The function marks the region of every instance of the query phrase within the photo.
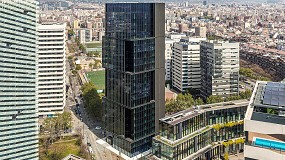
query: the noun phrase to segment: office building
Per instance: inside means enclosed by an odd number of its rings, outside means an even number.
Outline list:
[[[3,160],[9,159],[18,160],[26,159],[33,160],[37,160],[39,156],[38,133],[38,123],[37,88],[36,77],[37,69],[36,70],[37,61],[37,0],[26,0],[24,1],[1,1],[0,6],[1,10],[0,19],[0,63],[1,61],[0,70],[1,77],[0,78],[1,87],[0,85],[0,101],[1,99],[0,108],[0,159]]]
[[[172,49],[174,41],[174,40],[167,38],[165,40],[165,80],[169,82],[171,81],[172,69],[172,56],[173,54]]]
[[[164,90],[165,80],[165,52],[165,32],[164,28],[165,12],[165,3],[106,3],[106,29],[105,36],[103,40],[103,65],[106,70],[106,95],[103,99],[104,117],[107,140],[110,143],[117,149],[130,157],[132,157],[149,150],[152,144],[152,138],[158,130],[158,119],[164,117],[165,94]]]
[[[42,118],[54,116],[57,113],[63,113],[63,109],[66,104],[65,99],[66,101],[66,57],[66,31],[65,33],[66,24],[64,23],[62,24],[43,24],[39,25],[39,36],[38,67],[38,105],[39,117]]]
[[[78,30],[78,36],[81,44],[82,43],[91,42],[92,40],[92,29],[82,29]]]
[[[191,94],[199,94],[201,87],[201,80],[200,59],[200,42],[201,40],[205,40],[207,39],[193,38],[183,38],[179,41],[181,42],[174,43],[173,48],[173,55],[172,62],[173,60],[172,71],[172,84],[173,88],[180,92],[190,91]]]
[[[273,82],[262,82],[258,81],[255,87],[246,112],[244,128],[245,133],[246,137],[245,150],[244,154],[245,160],[262,160],[260,159],[269,160],[285,160],[285,129],[284,131],[285,125],[285,83]]]
[[[153,145],[152,152],[154,159],[171,160],[180,160],[184,159],[199,160],[224,159],[230,155],[238,153],[243,151],[244,143],[243,121],[248,103],[247,99],[235,101],[197,106],[174,114],[161,119],[159,122],[160,131],[158,135],[153,138]]]
[[[235,94],[239,94],[239,43],[234,43],[219,41],[215,41],[212,40],[208,41],[203,41],[201,44],[201,85],[202,83],[201,90],[201,96],[205,99],[211,95],[219,95],[225,97],[229,95]]]

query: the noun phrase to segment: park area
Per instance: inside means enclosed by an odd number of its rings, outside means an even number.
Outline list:
[[[92,43],[85,43],[87,49],[88,48],[102,48],[102,43],[100,42],[94,42]]]
[[[56,141],[55,143],[51,145],[47,151],[46,153],[45,150],[43,146],[43,142],[41,138],[40,141],[40,160],[46,160],[57,159],[61,159],[65,157],[70,154],[72,154],[78,156],[84,157],[84,154],[86,154],[86,153],[82,153],[82,150],[81,150],[79,138],[75,136],[70,136],[66,137]]]
[[[104,90],[105,88],[105,70],[101,70],[99,71],[92,71],[87,73],[86,75],[89,81],[94,83],[98,91],[99,90]]]

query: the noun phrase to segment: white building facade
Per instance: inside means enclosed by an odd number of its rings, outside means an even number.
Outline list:
[[[173,55],[172,76],[172,86],[177,90],[181,92],[185,92],[187,90],[193,93],[194,94],[199,93],[201,86],[201,80],[200,59],[200,41],[206,39],[196,38],[183,38],[180,42],[174,43],[173,48]]]
[[[38,118],[37,114],[38,110],[37,103],[37,83],[36,79],[37,73],[37,30],[37,0],[22,0],[20,1],[1,1],[0,6],[0,65],[0,91],[0,144],[0,159],[3,160],[9,159],[18,160],[28,159],[29,160],[39,160],[38,129]]]
[[[244,120],[245,141],[244,150],[244,156],[245,160],[285,160],[285,113],[285,83],[273,82],[264,82],[258,81],[255,87],[249,104],[247,110]]]
[[[65,105],[66,89],[66,33],[65,29],[67,24],[41,24],[39,27],[39,48],[38,55],[39,59],[38,84],[39,96],[38,94],[39,102],[39,117],[42,118],[53,116],[57,113],[62,113]]]
[[[167,81],[171,81],[172,69],[172,49],[174,41],[174,40],[167,38],[165,40],[165,71],[166,69],[165,74],[165,80]]]
[[[201,44],[201,84],[202,82],[201,91],[201,96],[205,99],[211,95],[219,95],[225,97],[229,95],[235,94],[239,94],[239,43],[232,43],[221,41],[203,41]]]

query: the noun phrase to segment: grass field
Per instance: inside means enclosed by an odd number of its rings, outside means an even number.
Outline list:
[[[102,47],[102,43],[98,42],[100,43],[87,43],[85,44],[87,48],[101,48]]]
[[[58,142],[51,145],[48,150],[48,155],[44,154],[44,150],[42,146],[40,148],[40,160],[47,160],[54,159],[53,156],[53,154],[57,153],[57,157],[61,159],[65,157],[70,154],[71,154],[75,155],[80,156],[80,145],[79,147],[76,143],[77,139],[73,139],[75,140],[70,140],[67,142],[62,142],[58,141]]]
[[[94,83],[98,90],[102,90],[105,89],[105,72],[104,70],[102,71],[96,71],[88,72],[87,75],[88,80]]]

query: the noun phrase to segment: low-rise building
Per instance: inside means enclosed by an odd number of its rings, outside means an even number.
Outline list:
[[[245,121],[244,128],[246,139],[244,156],[246,160],[257,160],[261,159],[280,160],[285,160],[285,96],[285,83],[273,82],[264,82],[258,81],[255,87],[247,109],[244,121]]]
[[[192,159],[190,160],[205,159],[209,160],[216,158],[226,157],[231,154],[234,154],[243,151],[244,143],[243,121],[248,104],[248,100],[240,100],[236,101],[212,104],[198,106],[174,114],[161,119],[160,118],[159,125],[160,131],[158,135],[153,138],[153,154],[155,159],[173,160]]]

